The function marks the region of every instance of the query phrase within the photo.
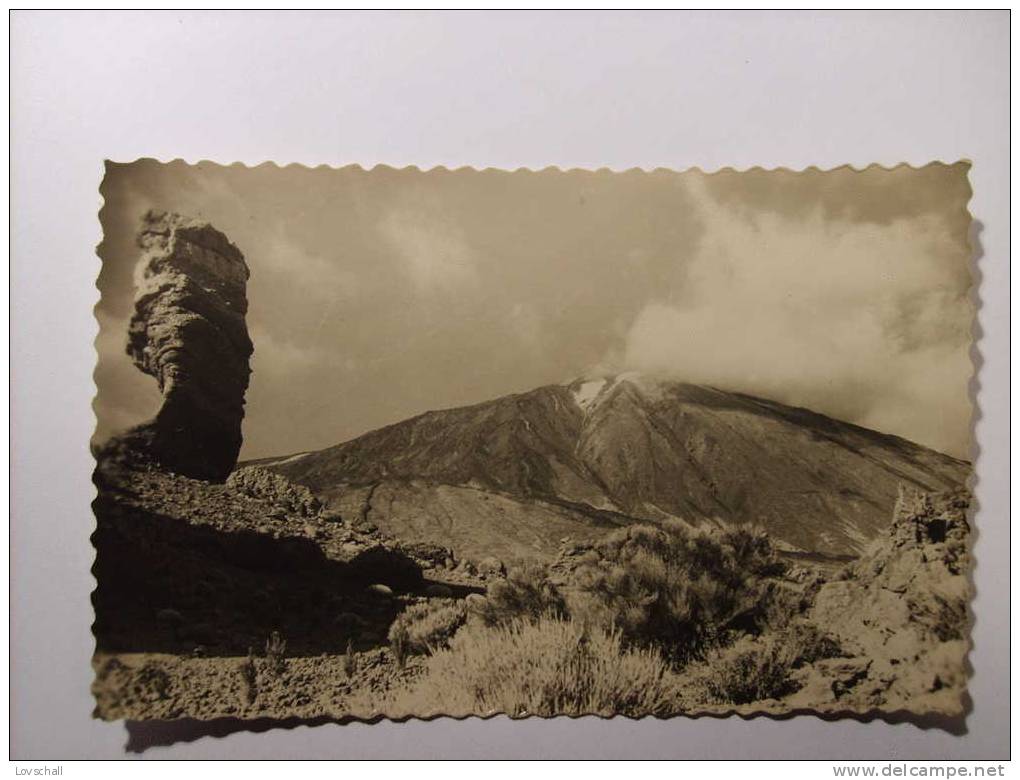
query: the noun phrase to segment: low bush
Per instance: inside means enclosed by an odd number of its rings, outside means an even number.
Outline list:
[[[793,620],[781,629],[756,638],[742,637],[730,646],[713,648],[706,653],[703,660],[687,667],[685,672],[696,699],[704,703],[746,704],[770,698],[780,698],[796,690],[791,678],[793,670],[805,664],[841,655],[841,649],[836,640],[822,631],[813,623],[803,620]]]
[[[780,698],[794,690],[789,677],[794,665],[787,646],[772,639],[744,637],[728,647],[713,649],[707,653],[703,661],[688,667],[687,672],[692,688],[701,694],[696,697],[707,703],[724,703],[740,705],[771,698]]]
[[[583,627],[571,622],[544,617],[534,620],[516,620],[507,624],[489,627],[480,622],[469,624],[455,636],[447,650],[440,651],[427,660],[424,675],[408,688],[397,694],[386,710],[396,716],[409,713],[479,714],[506,713],[514,717],[588,714],[641,716],[648,715],[666,716],[681,711],[679,679],[653,648],[626,648],[619,632]]]
[[[709,531],[693,530],[678,521],[660,527],[633,526],[615,531],[600,542],[592,556],[574,573],[579,594],[570,604],[571,616],[580,622],[618,628],[627,640],[660,646],[674,661],[685,662],[700,655],[709,647],[725,644],[728,634],[756,633],[763,623],[776,578],[785,569],[764,532],[743,527]]]
[[[843,656],[843,651],[837,639],[822,630],[814,623],[804,620],[798,620],[790,623],[785,630],[777,634],[777,640],[787,646],[791,664],[795,668],[824,659]]]
[[[410,655],[431,653],[446,646],[450,640],[466,619],[466,612],[462,604],[452,600],[429,600],[414,604],[399,614],[390,627],[388,635],[391,650],[398,664],[402,667]]]
[[[258,695],[258,677],[253,650],[249,647],[248,656],[239,664],[239,671],[241,675],[245,694],[245,702],[250,705],[254,703]]]
[[[352,639],[348,639],[346,646],[346,650],[342,660],[342,667],[345,674],[348,679],[353,678],[357,670],[357,658],[354,652]]]
[[[545,615],[562,618],[566,613],[566,602],[558,588],[549,580],[547,571],[544,567],[534,564],[525,564],[509,571],[505,579],[498,579],[488,585],[485,601],[480,603],[474,610],[486,624],[491,626],[510,622],[516,619],[535,619]]]
[[[278,676],[283,674],[286,670],[286,661],[285,656],[287,644],[286,640],[281,636],[279,632],[274,630],[266,640],[265,649],[265,662],[267,670],[273,674]]]

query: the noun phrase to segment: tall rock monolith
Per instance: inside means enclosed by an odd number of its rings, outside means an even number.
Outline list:
[[[211,481],[224,481],[236,464],[242,441],[241,428],[253,346],[246,327],[248,267],[240,250],[210,224],[171,213],[150,211],[143,219],[137,242],[142,254],[135,271],[134,313],[130,321],[127,350],[137,367],[157,380],[164,402],[154,419],[127,432],[117,440],[117,446],[180,475]]]

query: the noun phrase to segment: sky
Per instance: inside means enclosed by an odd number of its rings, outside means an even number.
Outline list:
[[[251,270],[247,324],[255,349],[243,431],[242,459],[324,448],[428,410],[464,405],[579,377],[636,371],[763,396],[906,438],[961,458],[971,457],[970,350],[973,315],[967,164],[818,171],[630,172],[446,170],[223,166],[145,161],[108,165],[102,193],[97,353],[97,441],[152,417],[160,403],[155,381],[135,368],[124,352],[138,249],[133,241],[142,216],[150,207],[208,220],[241,249]]]

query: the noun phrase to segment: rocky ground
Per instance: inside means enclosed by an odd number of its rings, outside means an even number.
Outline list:
[[[95,607],[97,715],[104,718],[203,717],[334,712],[335,697],[354,690],[372,691],[401,676],[386,648],[386,633],[395,616],[415,601],[484,592],[486,579],[500,571],[500,562],[457,560],[454,552],[434,545],[402,545],[368,524],[348,521],[322,508],[311,494],[261,470],[245,469],[223,485],[174,475],[159,469],[106,459],[97,471],[96,590],[92,596]],[[233,695],[243,683],[240,667],[251,650],[256,660],[259,694],[251,701]],[[284,672],[265,669],[266,643],[275,631],[286,642]]]
[[[378,647],[351,653],[285,658],[277,669],[264,655],[253,659],[241,656],[200,657],[158,653],[97,653],[94,660],[97,714],[105,719],[172,719],[184,717],[202,719],[229,717],[248,719],[263,717],[314,717],[344,714],[412,679],[420,672],[421,660],[412,659],[399,669],[388,648]]]
[[[110,460],[97,470],[97,557],[95,691],[98,717],[139,719],[375,716],[374,705],[421,673],[422,657],[412,657],[401,667],[388,646],[387,631],[397,615],[411,605],[437,599],[477,599],[504,572],[501,560],[462,561],[454,550],[421,543],[402,545],[359,517],[345,518],[322,506],[309,491],[257,467],[243,468],[222,485]],[[966,498],[951,496],[903,501],[888,535],[858,561],[840,567],[803,561],[790,569],[786,579],[810,600],[810,618],[838,637],[843,652],[798,669],[790,695],[747,705],[698,707],[699,712],[873,711],[958,712],[965,687],[966,605],[969,597]],[[564,538],[551,568],[552,578],[563,584],[591,545]]]
[[[804,670],[799,695],[792,700],[811,707],[824,698],[853,708],[942,712],[961,712],[967,683],[966,658],[969,647],[970,557],[970,530],[966,515],[970,501],[966,492],[902,495],[890,529],[838,578],[821,586],[812,604],[811,618],[834,634],[850,658],[828,660],[821,668]]]

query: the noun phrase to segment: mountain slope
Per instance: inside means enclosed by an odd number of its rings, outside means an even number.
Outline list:
[[[798,549],[831,554],[855,554],[889,522],[900,483],[926,491],[961,487],[970,472],[968,464],[901,439],[770,401],[702,386],[654,380],[636,374],[541,388],[468,407],[426,413],[317,452],[260,462],[337,504],[359,486],[407,492],[413,480],[415,498],[404,495],[407,519],[385,530],[397,534],[414,519],[416,501],[423,518],[413,535],[440,535],[454,523],[428,507],[438,498],[424,494],[440,485],[498,494],[515,503],[553,507],[579,531],[635,519],[680,518],[692,524],[758,522],[778,540]],[[475,523],[481,542],[509,527],[511,520],[480,509],[464,493],[446,515],[467,513],[459,525]],[[531,546],[539,549],[550,543],[539,519],[533,518],[538,537]],[[373,507],[372,521],[386,526],[386,513]]]

